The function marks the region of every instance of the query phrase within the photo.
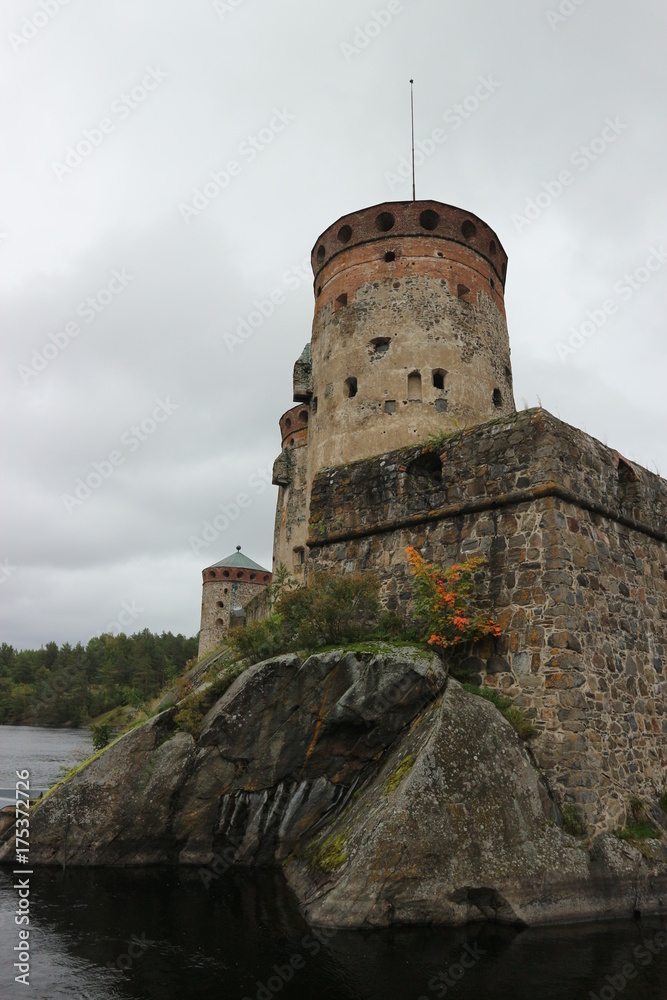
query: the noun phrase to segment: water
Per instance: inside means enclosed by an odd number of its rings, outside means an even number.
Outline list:
[[[382,932],[329,932],[320,938],[306,925],[278,872],[233,871],[206,884],[196,869],[152,869],[127,870],[36,869],[31,878],[31,985],[23,994],[39,1000],[76,997],[85,1000],[211,1000],[408,1000],[487,1000],[590,1000],[591,993],[600,1000],[667,1000],[667,920],[659,919],[538,929],[521,929],[484,924],[458,929],[404,929]],[[13,921],[17,898],[10,870],[0,870],[0,997],[21,996],[21,987],[13,982],[12,953],[18,930]],[[53,731],[29,730],[34,757],[29,759],[24,745],[23,767],[46,758],[57,765]],[[61,731],[63,754],[72,754],[71,732]],[[642,950],[644,940],[659,953]]]
[[[87,730],[49,728],[18,726],[0,726],[0,791],[4,792],[15,787],[16,771],[26,769],[30,771],[30,789],[48,789],[62,777],[61,767],[70,768],[90,756],[93,751],[92,734]],[[15,801],[14,796],[9,799],[0,795],[0,808]]]

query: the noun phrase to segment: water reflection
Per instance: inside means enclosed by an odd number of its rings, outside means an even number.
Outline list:
[[[380,932],[316,932],[305,925],[279,872],[231,872],[206,887],[196,870],[160,869],[122,870],[40,870],[31,877],[34,951],[30,995],[41,1000],[75,996],[97,1000],[120,998],[264,1000],[277,996],[299,1000],[432,1000],[443,997],[467,1000],[490,997],[499,1000],[589,1000],[590,992],[610,998],[612,988],[606,977],[620,975],[623,964],[634,963],[637,975],[620,991],[627,1000],[655,1000],[667,996],[667,946],[643,965],[632,950],[667,927],[667,921],[660,919],[541,929],[523,929],[484,924],[458,929],[404,929]],[[0,872],[3,953],[0,957],[3,983],[11,983],[12,896],[10,872]]]

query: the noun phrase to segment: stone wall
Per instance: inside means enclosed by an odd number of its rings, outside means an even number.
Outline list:
[[[489,564],[480,580],[480,606],[498,619],[504,631],[501,639],[476,649],[467,665],[476,682],[502,689],[535,720],[539,733],[533,744],[534,756],[562,803],[573,803],[590,830],[610,829],[624,824],[632,796],[653,804],[667,784],[667,482],[635,466],[598,442],[541,410],[531,410],[452,435],[437,449],[413,448],[321,472],[312,488],[308,570],[375,571],[382,579],[385,606],[409,613],[412,589],[404,548],[414,544],[426,558],[445,564],[482,552]]]
[[[274,529],[273,560],[272,568],[275,573],[282,564],[296,582],[302,583],[305,579],[305,552],[308,526],[307,521],[308,499],[308,405],[303,403],[284,414],[281,420],[282,451],[273,468],[273,484],[279,486]]]
[[[205,570],[202,594],[202,603],[200,633],[198,655],[200,657],[218,648],[224,640],[230,628],[231,613],[234,606],[244,607],[260,594],[269,590],[266,584],[222,577],[222,571],[218,571],[217,578],[206,579],[206,574],[211,570]],[[262,574],[270,581],[270,574]],[[228,570],[230,574],[236,571]],[[248,571],[243,572],[248,576]]]

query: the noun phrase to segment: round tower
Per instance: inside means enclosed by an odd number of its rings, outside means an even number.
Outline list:
[[[303,582],[305,570],[305,552],[307,535],[308,449],[309,407],[305,401],[285,413],[280,419],[282,450],[273,467],[273,484],[279,487],[274,534],[273,571],[277,571],[281,565],[287,569],[290,577],[298,582]]]
[[[321,469],[417,443],[430,435],[479,423],[514,412],[510,352],[504,303],[507,256],[496,234],[477,215],[434,201],[384,203],[343,217],[322,233],[312,252],[315,296],[315,312],[311,345],[312,365],[309,442],[309,479]]]
[[[230,628],[245,624],[244,609],[249,602],[271,584],[272,574],[241,553],[241,547],[237,546],[236,552],[217,563],[204,569],[202,574],[203,582],[200,634],[198,656],[200,657],[221,646]]]

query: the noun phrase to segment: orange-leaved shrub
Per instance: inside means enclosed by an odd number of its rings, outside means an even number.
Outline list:
[[[445,568],[437,564],[427,562],[411,545],[406,551],[408,561],[415,578],[415,609],[417,617],[423,625],[429,644],[442,650],[457,651],[487,636],[499,637],[501,633],[500,626],[492,619],[472,611],[472,602],[476,588],[474,575],[485,562],[484,556],[475,556],[463,563],[455,564]]]

